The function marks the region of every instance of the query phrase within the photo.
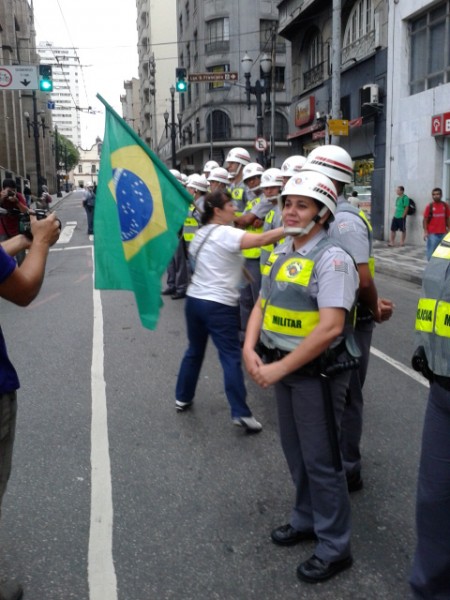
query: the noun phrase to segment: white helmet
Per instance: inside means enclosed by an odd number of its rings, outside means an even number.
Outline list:
[[[219,167],[219,165],[216,161],[212,160],[210,160],[206,162],[203,168],[203,173],[209,174],[210,173],[212,169]]]
[[[243,181],[244,181],[253,177],[261,177],[264,172],[264,168],[258,163],[249,163],[244,167],[243,172],[243,178],[242,176]]]
[[[281,167],[282,175],[284,177],[291,177],[298,173],[305,163],[307,159],[301,155],[294,155],[287,158],[283,163]]]
[[[302,171],[302,172],[289,179],[281,194],[279,205],[281,210],[283,210],[286,196],[290,195],[299,196],[304,196],[319,201],[323,206],[316,216],[306,227],[294,228],[285,228],[286,233],[292,235],[305,235],[310,232],[318,220],[323,217],[328,209],[331,214],[329,220],[330,222],[334,217],[337,204],[337,191],[335,185],[326,175],[319,173]]]
[[[187,175],[183,173],[181,173],[181,180],[183,185],[186,186],[187,184],[188,179],[189,179]]]
[[[331,179],[348,184],[352,181],[353,173],[353,162],[348,152],[339,146],[333,145],[324,145],[316,148],[309,154],[302,170],[314,171],[323,174]]]
[[[277,168],[268,168],[263,174],[261,178],[261,182],[260,187],[263,188],[274,187],[278,187],[283,188],[283,174],[281,170]]]
[[[229,180],[229,176],[228,172],[225,168],[221,167],[217,167],[213,169],[212,170],[207,179],[209,181],[215,181],[228,185]]]
[[[248,151],[241,147],[237,147],[230,150],[227,156],[226,161],[227,168],[229,168],[230,163],[237,163],[238,165],[236,171],[229,171],[229,179],[233,180],[238,176],[241,171],[243,167],[250,163],[251,160]]]
[[[188,181],[187,186],[201,192],[207,192],[209,187],[207,179],[203,176],[195,173],[190,176]]]
[[[183,183],[182,177],[180,171],[179,171],[176,169],[169,169],[170,173],[181,183]]]

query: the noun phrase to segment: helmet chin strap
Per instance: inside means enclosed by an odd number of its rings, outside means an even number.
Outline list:
[[[234,179],[238,176],[243,167],[243,165],[239,163],[237,163],[238,165],[238,167],[236,171],[234,172],[230,172],[229,175],[229,179],[233,180]]]
[[[287,235],[290,235],[295,237],[299,236],[300,237],[307,235],[320,220],[325,214],[327,210],[328,210],[326,206],[323,206],[315,217],[311,220],[309,224],[304,227],[285,227],[284,230]]]

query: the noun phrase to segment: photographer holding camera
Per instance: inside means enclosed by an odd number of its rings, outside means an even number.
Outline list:
[[[49,214],[47,218],[38,220],[31,215],[31,229],[32,239],[22,234],[13,237],[1,243],[0,248],[0,297],[19,306],[28,306],[39,293],[44,277],[46,261],[50,247],[58,240],[60,232],[60,223],[54,214]],[[8,357],[4,337],[0,326],[0,485],[0,508],[11,470],[13,448],[15,432],[17,405],[17,390],[20,386],[16,371]],[[0,578],[0,600],[19,600],[23,594],[22,586],[13,581],[5,581]],[[27,249],[28,253],[19,267],[13,257]]]
[[[26,201],[24,197],[21,193],[17,192],[15,179],[9,178],[5,178],[2,183],[2,189],[0,193],[0,207],[9,211],[15,209],[25,214],[28,210]],[[16,215],[0,215],[0,242],[7,240],[19,234],[19,222]],[[17,264],[21,265],[25,257],[25,249],[16,255]]]

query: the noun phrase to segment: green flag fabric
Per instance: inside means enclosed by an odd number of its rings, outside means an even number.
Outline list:
[[[179,243],[178,233],[182,226],[191,202],[190,195],[159,159],[99,94],[98,97],[106,109],[105,133],[102,148],[95,204],[94,225],[95,289],[129,290],[134,292],[142,326],[151,329],[156,328],[162,303],[161,296],[161,279]]]

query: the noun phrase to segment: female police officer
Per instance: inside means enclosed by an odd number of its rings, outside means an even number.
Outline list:
[[[337,194],[335,186],[325,175],[311,172],[299,173],[288,181],[281,195],[282,215],[286,233],[293,236],[274,250],[264,268],[260,302],[256,304],[249,321],[244,348],[244,358],[247,369],[254,380],[263,387],[275,384],[282,447],[296,488],[296,499],[289,523],[274,530],[271,535],[273,542],[280,545],[290,545],[309,539],[317,539],[315,554],[298,566],[298,578],[308,582],[322,581],[351,566],[350,539],[350,506],[345,475],[342,465],[338,441],[339,423],[343,411],[350,372],[343,369],[330,378],[324,375],[324,364],[341,362],[341,366],[351,366],[346,349],[346,336],[351,333],[351,314],[358,285],[358,276],[352,258],[326,235],[326,228],[336,209]],[[256,354],[259,337],[263,348]]]

